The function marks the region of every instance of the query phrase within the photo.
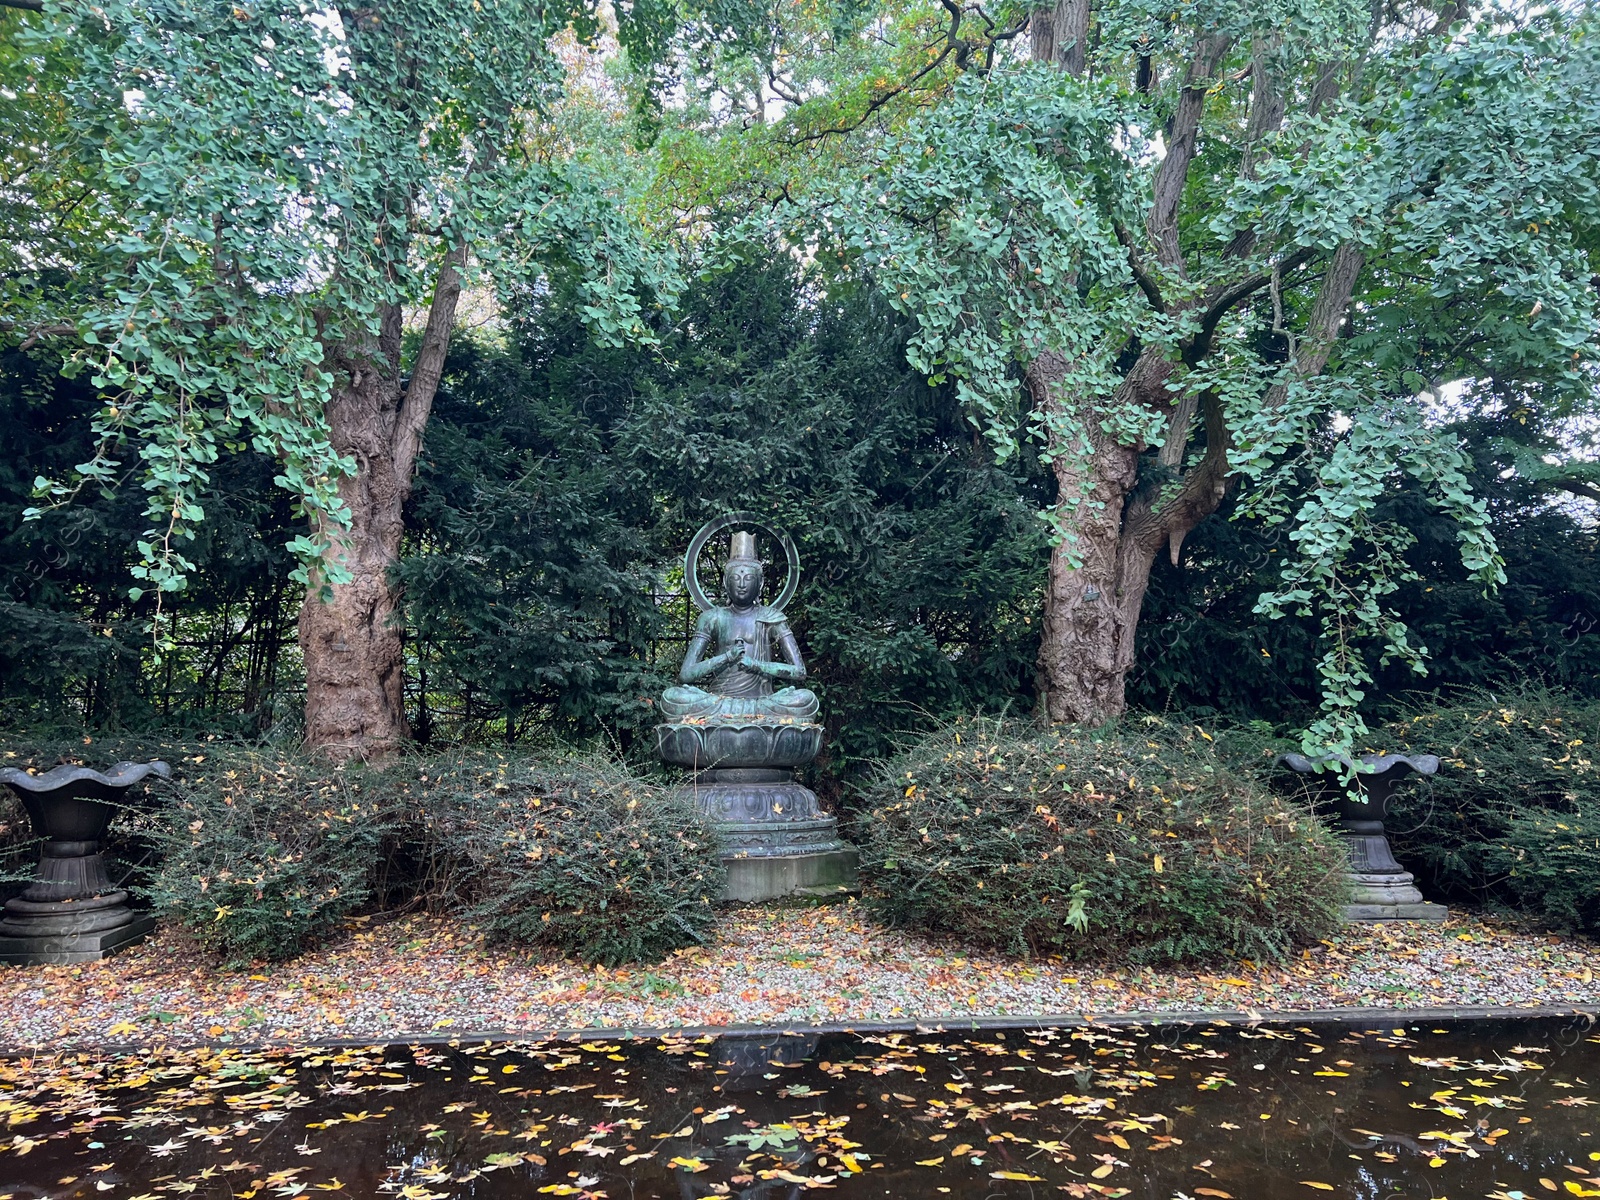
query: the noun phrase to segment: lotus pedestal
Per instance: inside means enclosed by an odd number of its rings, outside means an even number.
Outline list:
[[[753,902],[793,895],[822,898],[858,891],[858,851],[839,837],[837,819],[822,811],[814,793],[795,780],[795,768],[810,762],[821,748],[822,726],[813,724],[772,722],[738,724],[665,724],[657,726],[657,747],[663,761],[690,769],[693,773],[684,790],[721,832],[729,881],[723,899]]]
[[[0,924],[0,963],[23,965],[75,963],[99,960],[149,935],[155,919],[130,907],[127,892],[113,887],[100,849],[108,824],[127,792],[153,775],[170,776],[167,763],[154,762],[141,764],[120,763],[106,773],[65,765],[38,777],[13,768],[0,769],[0,782],[11,786],[27,810],[35,833],[45,839],[37,877],[21,895],[6,902]]]

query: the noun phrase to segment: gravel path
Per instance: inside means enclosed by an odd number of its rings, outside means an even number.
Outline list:
[[[608,970],[483,946],[477,931],[458,922],[424,917],[356,924],[338,943],[284,964],[236,973],[205,964],[189,944],[170,932],[108,961],[78,967],[0,967],[0,1050],[111,1044],[304,1043],[331,1038],[384,1040],[431,1034],[746,1024],[764,1025],[1189,1010],[1299,1011],[1351,1007],[1423,1008],[1454,1005],[1563,1006],[1600,1003],[1600,944],[1522,932],[1477,918],[1455,919],[1443,925],[1356,925],[1280,968],[1240,962],[1213,972],[1179,972],[959,953],[951,945],[873,926],[854,904],[811,909],[737,909],[723,917],[715,944],[681,952],[655,967]]]

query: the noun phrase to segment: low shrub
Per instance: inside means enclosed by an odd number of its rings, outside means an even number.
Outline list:
[[[514,754],[471,752],[402,756],[384,765],[335,765],[296,750],[211,739],[188,741],[12,735],[0,761],[40,772],[64,761],[103,767],[121,759],[165,758],[176,774],[113,822],[110,849],[124,852],[134,870],[126,882],[160,914],[232,964],[288,958],[327,940],[357,911],[417,909],[478,921],[490,936],[609,965],[654,960],[707,939],[725,881],[716,838],[692,802],[631,772],[614,758],[558,746],[521,748]],[[27,876],[36,850],[21,811],[0,788],[0,888],[20,889],[4,875]]]
[[[287,958],[324,940],[365,903],[371,894],[370,880],[383,838],[393,830],[395,820],[379,774],[357,766],[334,768],[305,757],[238,751],[196,756],[181,761],[182,779],[154,812],[153,835],[160,857],[144,888],[155,908],[234,964]]]
[[[1524,912],[1561,931],[1600,931],[1600,776],[1592,757],[1600,742],[1600,705],[1545,691],[1526,691],[1509,696],[1473,691],[1432,703],[1420,701],[1385,730],[1400,750],[1440,755],[1442,768],[1433,779],[1413,779],[1394,799],[1388,824],[1396,849],[1422,878],[1425,889],[1441,897],[1467,900]]]
[[[707,940],[726,878],[715,837],[692,802],[636,776],[611,759],[570,756],[528,765],[480,755],[432,765],[431,777],[406,786],[411,825],[420,843],[432,844],[434,859],[449,863],[440,874],[441,887],[496,939],[542,947],[605,965],[659,960],[675,949]]]
[[[1080,957],[1117,957],[1141,963],[1234,957],[1274,959],[1333,930],[1347,889],[1343,846],[1307,811],[1221,763],[1196,728],[1149,718],[1095,731],[1060,726],[1046,730],[992,721],[959,722],[924,739],[887,764],[871,786],[862,857],[870,908],[885,922],[958,936],[972,945]]]
[[[361,908],[423,908],[480,922],[492,938],[550,949],[607,965],[659,959],[675,949],[705,940],[724,880],[714,841],[692,804],[640,780],[614,760],[554,748],[525,758],[478,753],[402,758],[380,767],[330,765],[308,757],[235,751],[183,762],[183,779],[160,814],[157,838],[163,857],[147,888],[156,906],[230,961],[286,958],[324,940]]]

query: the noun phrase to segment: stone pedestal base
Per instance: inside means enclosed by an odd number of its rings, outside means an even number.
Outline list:
[[[1448,909],[1442,905],[1426,902],[1410,904],[1386,905],[1353,903],[1343,906],[1342,919],[1349,922],[1423,921],[1442,922],[1448,918]]]
[[[1402,868],[1394,858],[1386,836],[1378,822],[1362,823],[1347,820],[1345,835],[1351,866],[1351,901],[1341,910],[1345,921],[1394,921],[1401,920],[1444,921],[1449,914],[1445,906],[1426,902],[1415,884],[1415,876]]]
[[[792,895],[824,898],[858,891],[857,850],[839,838],[837,819],[823,812],[814,793],[794,779],[792,770],[772,768],[720,768],[697,772],[687,790],[703,813],[714,823],[724,841],[723,861],[729,873],[724,899],[752,903]]]
[[[814,853],[724,858],[729,877],[723,899],[749,903],[791,896],[825,899],[845,896],[859,890],[857,849],[836,840],[837,849]]]
[[[156,920],[147,914],[134,913],[131,920],[114,928],[80,933],[70,932],[15,936],[0,933],[0,963],[21,966],[79,963],[97,961],[146,938],[155,928]]]

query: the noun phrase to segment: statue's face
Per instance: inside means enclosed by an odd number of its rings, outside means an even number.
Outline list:
[[[746,606],[754,604],[760,596],[763,580],[762,571],[759,565],[747,562],[741,562],[730,565],[725,575],[725,585],[730,603],[740,606]]]

